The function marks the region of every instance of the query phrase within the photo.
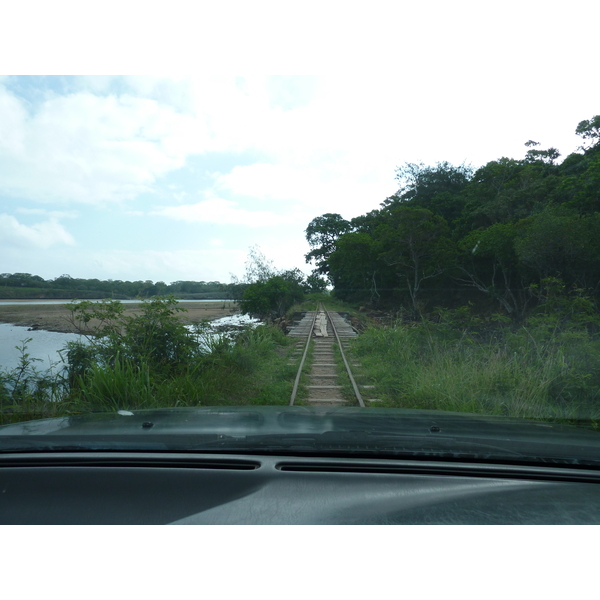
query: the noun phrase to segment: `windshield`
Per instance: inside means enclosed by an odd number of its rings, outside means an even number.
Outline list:
[[[102,448],[203,450],[448,457],[478,460],[596,462],[600,399],[600,107],[576,101],[562,83],[544,81],[524,63],[497,89],[490,74],[451,80],[419,71],[416,82],[391,76],[90,77],[12,76],[1,78],[0,223],[3,272],[0,281],[0,451]],[[434,110],[440,91],[448,101]],[[531,83],[526,96],[519,74]]]

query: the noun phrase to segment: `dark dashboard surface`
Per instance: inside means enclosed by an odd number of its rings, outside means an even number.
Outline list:
[[[304,458],[265,456],[87,452],[83,453],[25,454],[0,457],[0,523],[5,524],[595,524],[600,523],[600,472],[582,469],[388,460]]]

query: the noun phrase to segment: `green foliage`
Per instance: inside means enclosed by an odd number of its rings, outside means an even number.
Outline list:
[[[368,293],[372,304],[376,303],[378,295],[378,275],[382,269],[386,269],[385,263],[379,259],[380,247],[378,241],[368,234],[361,232],[350,232],[341,236],[337,242],[336,248],[329,258],[330,272],[329,276],[335,287],[337,297],[347,300],[363,297]]]
[[[50,370],[38,372],[24,342],[20,348],[21,360],[18,367],[10,371],[0,371],[0,424],[31,419],[94,411],[106,411],[205,405],[288,404],[295,374],[294,368],[289,366],[290,341],[279,328],[268,326],[244,327],[217,335],[208,329],[208,323],[198,324],[194,331],[181,331],[170,299],[152,300],[137,318],[125,318],[117,306],[82,306],[76,313],[82,321],[99,334],[87,343],[70,343],[61,351],[65,362],[61,371]],[[103,321],[95,320],[99,316],[105,317]]]
[[[73,373],[84,370],[93,356],[95,360],[110,364],[117,354],[135,364],[146,363],[152,370],[164,372],[178,369],[193,353],[194,345],[191,333],[176,317],[177,312],[184,310],[178,307],[177,302],[172,296],[167,298],[156,298],[142,303],[140,314],[133,316],[125,316],[124,307],[119,301],[106,300],[99,303],[85,302],[73,303],[70,307],[72,322],[79,326],[81,331],[88,334],[90,349],[84,349],[79,345],[73,344],[68,347],[67,354],[71,370],[69,377],[73,378]]]
[[[116,355],[111,365],[92,363],[84,376],[79,377],[78,392],[80,403],[91,411],[108,411],[124,409],[132,409],[149,408],[153,406],[154,393],[149,366],[143,362],[136,364],[131,360]]]
[[[163,282],[141,281],[131,281],[87,279],[74,278],[66,273],[54,279],[46,280],[38,276],[27,273],[0,273],[0,298],[61,298],[65,299],[134,298],[148,298],[154,296],[173,294],[181,298],[211,298],[226,299],[232,297],[232,284],[224,284],[216,281],[211,282],[177,281],[167,285]]]
[[[549,277],[558,277],[563,279],[568,286],[577,286],[593,290],[600,278],[600,214],[580,215],[563,207],[549,207],[532,219],[516,240],[514,245],[518,260],[523,266],[531,271],[537,281]]]
[[[363,366],[364,381],[375,384],[382,406],[419,409],[444,410],[556,421],[597,420],[600,416],[600,340],[583,329],[561,329],[545,323],[528,324],[514,333],[507,327],[482,328],[482,323],[468,312],[446,314],[438,324],[424,322],[411,327],[397,326],[385,329],[370,329],[355,342],[352,351]]]
[[[578,125],[576,129],[576,134],[581,136],[585,140],[592,140],[592,144],[596,144],[600,142],[600,115],[595,115],[592,119],[588,120],[582,120]]]
[[[293,274],[287,277],[279,275],[272,277],[266,281],[260,281],[249,285],[244,292],[240,305],[240,309],[243,314],[251,314],[263,319],[283,317],[289,308],[303,297],[303,286]]]
[[[473,174],[471,167],[464,165],[454,166],[447,162],[438,162],[435,167],[426,166],[422,163],[408,163],[396,169],[396,179],[400,182],[401,186],[397,193],[383,202],[382,206],[387,207],[403,205],[415,208],[423,208],[441,216],[449,222],[459,217],[465,201],[461,194],[468,183]]]
[[[311,275],[307,276],[304,289],[305,293],[321,293],[326,291],[327,285],[327,280],[324,278],[319,276],[318,273],[313,272]]]
[[[306,232],[306,239],[312,250],[304,256],[307,263],[314,261],[316,265],[315,272],[318,274],[328,275],[329,271],[328,257],[334,249],[337,239],[343,234],[351,230],[351,224],[342,218],[340,214],[327,213],[312,220],[307,227]]]
[[[56,416],[68,408],[69,404],[65,399],[68,386],[62,375],[54,372],[52,367],[40,373],[34,364],[40,360],[32,357],[27,350],[27,346],[33,339],[27,338],[21,342],[20,346],[15,347],[19,353],[19,363],[13,370],[0,370],[0,425],[25,420]]]
[[[383,201],[380,208],[346,221],[338,215],[327,214],[312,220],[308,230],[312,257],[319,260],[334,287],[333,294],[343,299],[411,313],[416,317],[425,316],[435,307],[454,309],[470,302],[489,315],[501,311],[516,323],[521,322],[539,301],[532,288],[548,277],[562,278],[568,289],[580,288],[596,302],[600,299],[600,177],[599,115],[578,124],[577,133],[593,144],[579,153],[570,154],[561,164],[559,152],[554,148],[541,149],[538,143],[530,140],[523,159],[501,157],[474,170],[463,165],[456,167],[445,161],[429,167],[421,163],[407,163],[395,172],[400,187],[397,193]]]
[[[388,266],[392,267],[403,284],[407,287],[415,316],[420,315],[420,308],[418,302],[424,282],[440,275],[452,265],[455,255],[455,246],[450,237],[450,230],[444,218],[425,209],[414,209],[401,207],[391,210],[388,222],[378,227],[377,236],[381,240],[382,250],[380,256]]]

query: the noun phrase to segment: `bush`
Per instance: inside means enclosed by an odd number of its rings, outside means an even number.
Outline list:
[[[364,368],[365,378],[376,385],[377,395],[385,406],[420,409],[433,409],[552,420],[596,420],[600,415],[600,341],[585,328],[557,329],[553,320],[545,322],[539,320],[512,333],[508,327],[496,327],[493,336],[488,328],[484,337],[469,331],[467,314],[455,315],[458,327],[452,327],[448,322],[415,324],[409,327],[400,325],[386,329],[369,329],[354,343],[354,350]]]
[[[281,318],[293,304],[303,298],[303,287],[296,279],[279,276],[275,276],[265,281],[261,281],[251,284],[245,289],[240,305],[241,313],[246,314],[251,314],[263,319]]]

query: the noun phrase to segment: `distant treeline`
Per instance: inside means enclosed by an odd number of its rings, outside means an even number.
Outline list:
[[[0,298],[9,299],[86,299],[107,298],[124,299],[147,298],[171,294],[180,299],[229,299],[235,297],[236,284],[226,284],[216,281],[206,282],[178,281],[167,284],[161,281],[129,281],[74,278],[66,274],[54,279],[46,280],[39,276],[26,273],[1,273],[0,278]]]
[[[307,227],[306,236],[311,248],[305,259],[315,262],[316,272],[327,276],[339,299],[406,310],[417,317],[472,303],[478,312],[503,314],[517,320],[549,297],[560,295],[574,303],[585,297],[600,305],[600,115],[579,123],[575,131],[582,138],[582,146],[559,163],[559,153],[555,148],[541,149],[536,141],[527,141],[525,159],[498,158],[475,170],[465,165],[456,166],[444,161],[433,166],[409,162],[397,169],[398,192],[381,203],[381,208],[346,221],[338,214],[328,213],[314,219]]]

